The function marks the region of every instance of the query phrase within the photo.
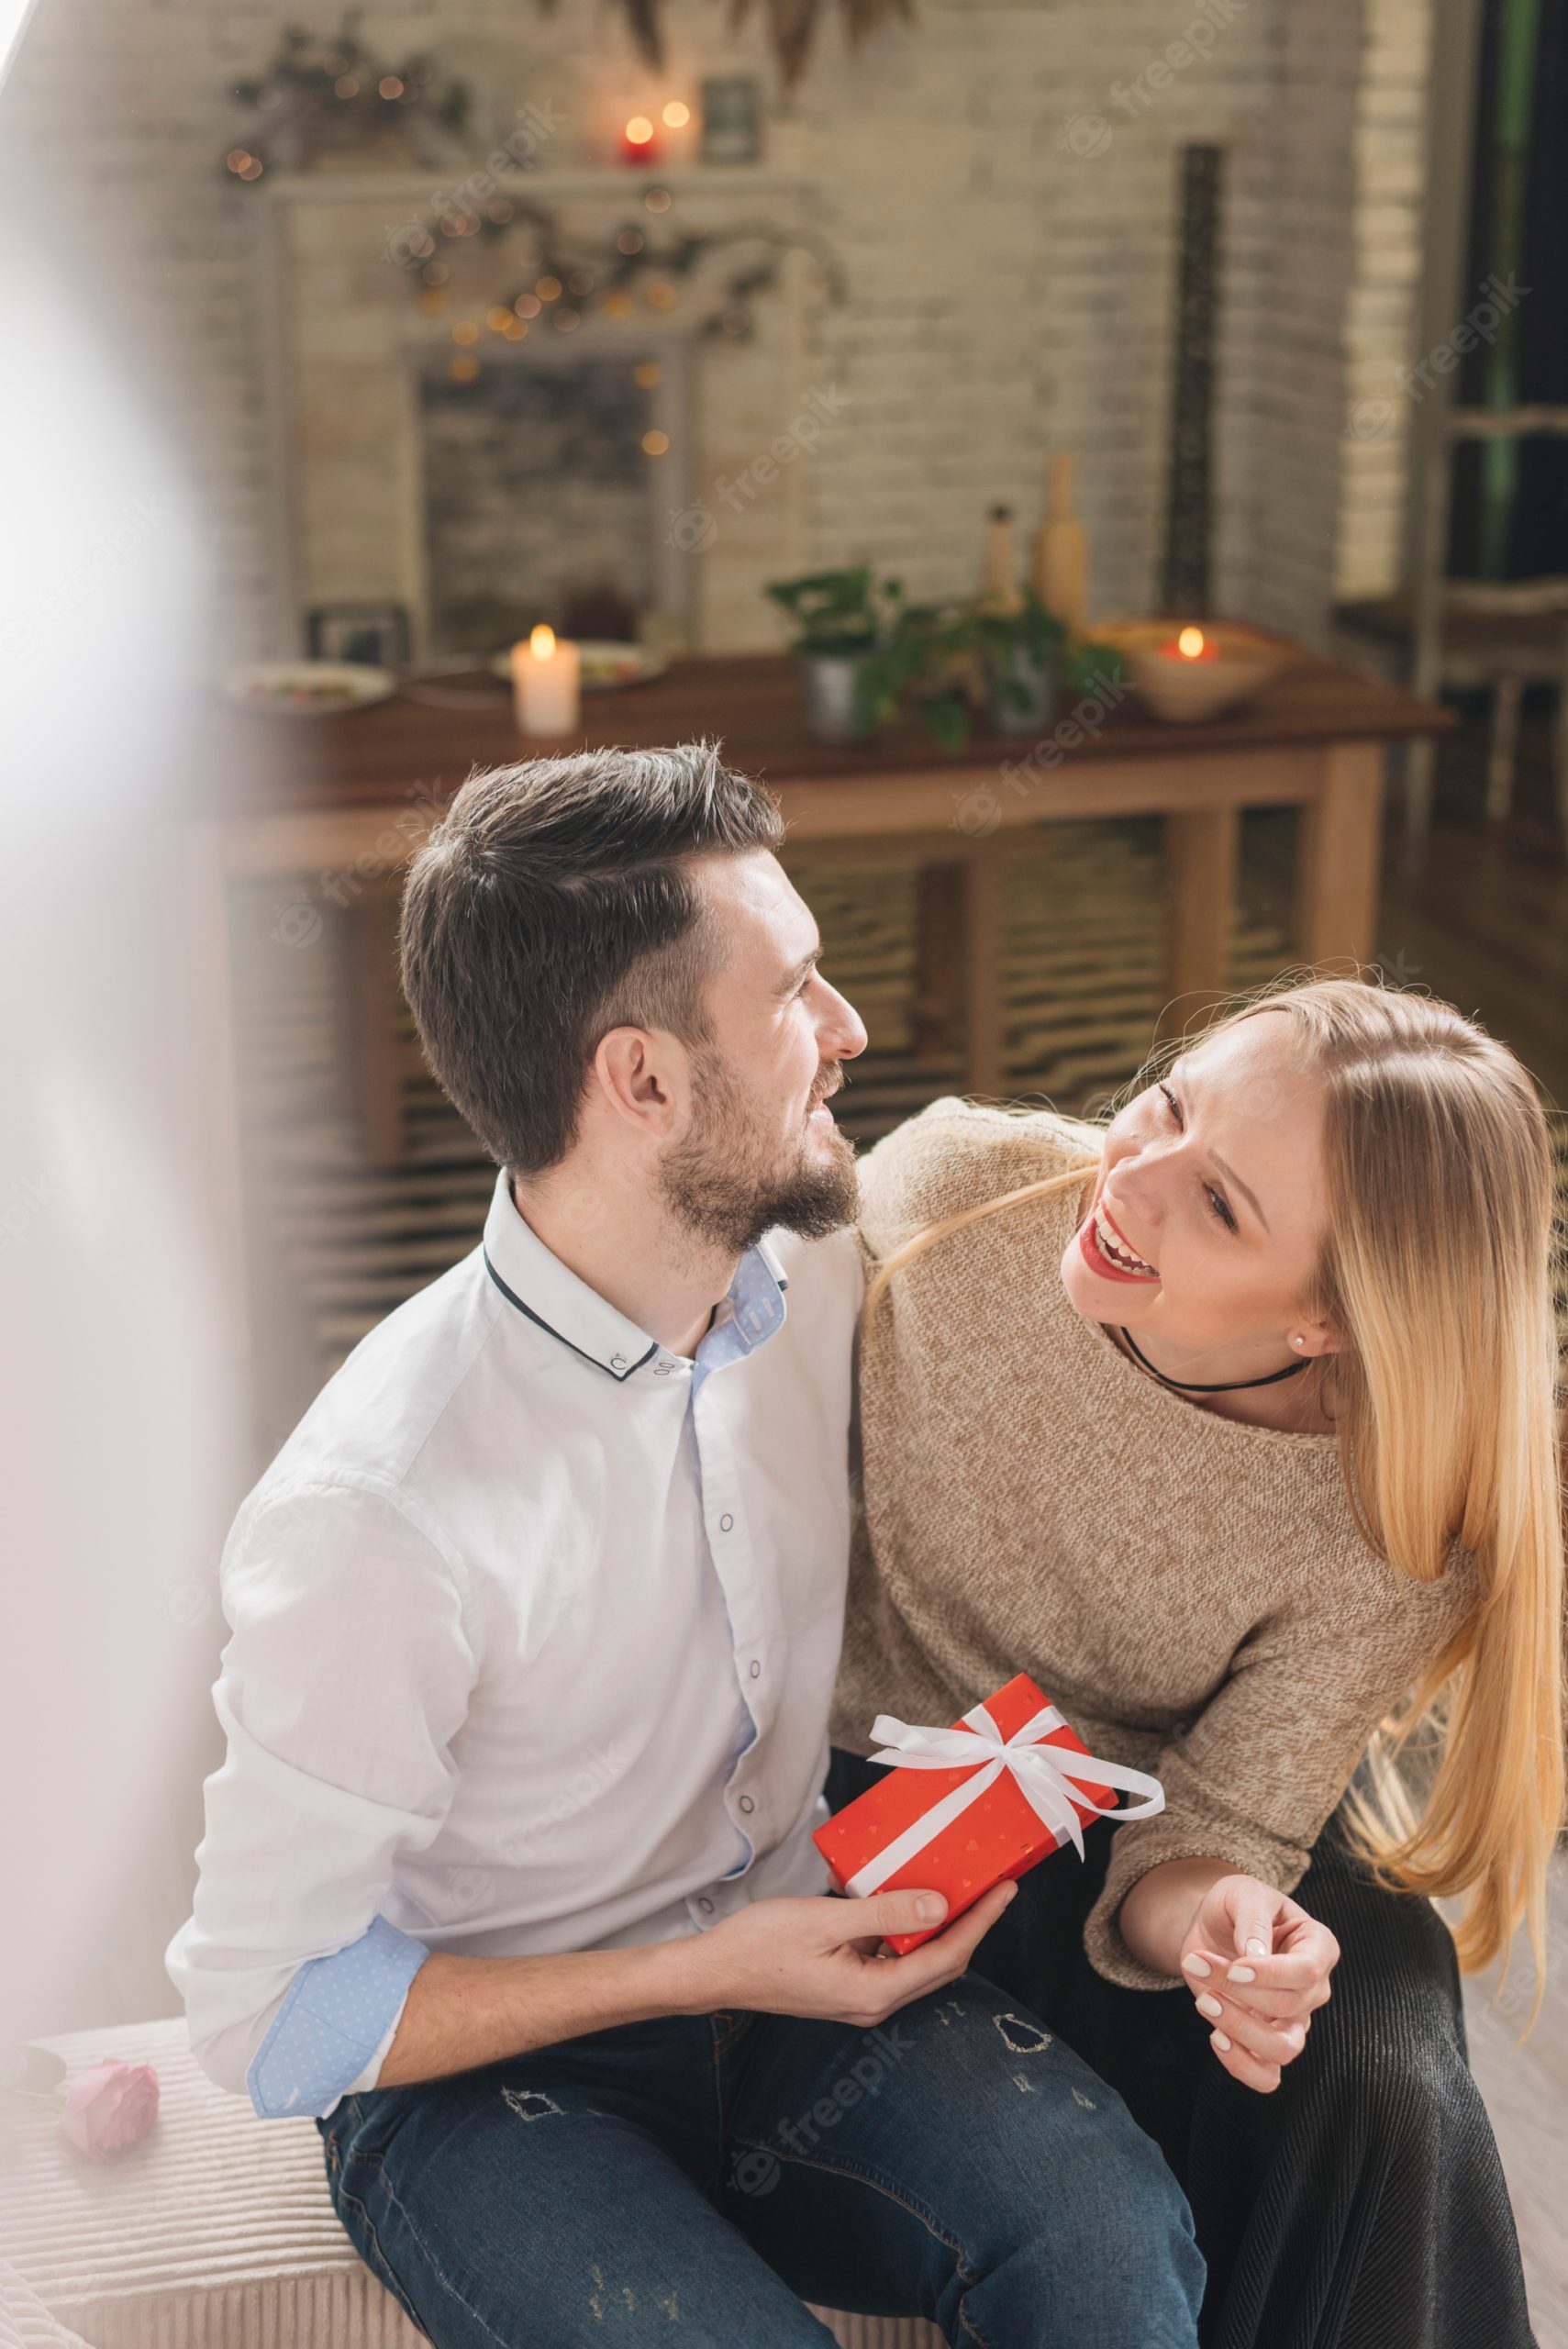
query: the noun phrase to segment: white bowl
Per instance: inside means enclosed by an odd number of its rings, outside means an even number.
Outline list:
[[[1171,618],[1140,622],[1105,632],[1122,654],[1140,698],[1155,716],[1171,723],[1195,723],[1210,718],[1251,697],[1291,662],[1291,648],[1241,623]],[[1198,626],[1205,639],[1206,656],[1194,659],[1165,651],[1184,626]]]

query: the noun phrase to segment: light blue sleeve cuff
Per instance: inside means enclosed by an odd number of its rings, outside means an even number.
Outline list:
[[[325,2112],[363,2071],[405,1998],[411,1981],[429,1953],[423,1943],[377,1915],[361,1937],[337,1952],[309,1960],[299,1967],[245,2076],[253,2108],[261,2118],[291,2117]]]

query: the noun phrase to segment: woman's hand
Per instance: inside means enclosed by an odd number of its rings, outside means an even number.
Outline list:
[[[1329,1978],[1341,1954],[1334,1935],[1289,1897],[1248,1876],[1229,1873],[1213,1881],[1199,1901],[1181,1945],[1180,1965],[1204,2017],[1213,2025],[1210,2043],[1222,2065],[1241,2083],[1262,2093],[1278,2087],[1283,2067],[1302,2052],[1314,2012],[1330,1997]]]

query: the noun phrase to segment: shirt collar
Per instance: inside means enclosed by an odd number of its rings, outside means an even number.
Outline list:
[[[662,1353],[659,1343],[572,1271],[535,1233],[515,1205],[506,1171],[499,1170],[484,1227],[483,1250],[487,1274],[509,1306],[550,1336],[622,1383]],[[733,1323],[740,1341],[734,1351],[744,1353],[771,1335],[782,1320],[787,1277],[776,1254],[764,1239],[742,1256],[726,1299],[725,1321]]]

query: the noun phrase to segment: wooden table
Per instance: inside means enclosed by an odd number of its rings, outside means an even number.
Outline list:
[[[1380,680],[1293,647],[1294,662],[1248,707],[1199,726],[1154,721],[1128,693],[1111,711],[1069,699],[1044,739],[979,735],[959,755],[941,751],[914,721],[857,747],[825,747],[803,735],[793,664],[777,655],[690,659],[638,688],[584,696],[580,744],[655,745],[706,735],[721,739],[727,761],[768,784],[788,821],[790,848],[864,863],[912,855],[921,871],[917,1043],[932,1055],[951,1048],[960,1024],[967,1085],[976,1094],[1003,1094],[1003,877],[1006,860],[1060,818],[1152,814],[1164,818],[1170,902],[1167,1032],[1190,1025],[1225,992],[1235,903],[1240,811],[1255,806],[1299,807],[1294,953],[1308,964],[1363,963],[1373,951],[1385,753],[1391,741],[1444,730],[1452,717]],[[388,910],[399,869],[469,771],[529,754],[514,728],[507,685],[478,671],[412,684],[392,700],[360,712],[305,722],[226,712],[213,752],[226,779],[222,859],[231,874],[304,874],[358,915],[367,1128],[377,1158],[396,1154],[395,1110],[379,1076],[373,1030],[377,996],[390,986]]]

